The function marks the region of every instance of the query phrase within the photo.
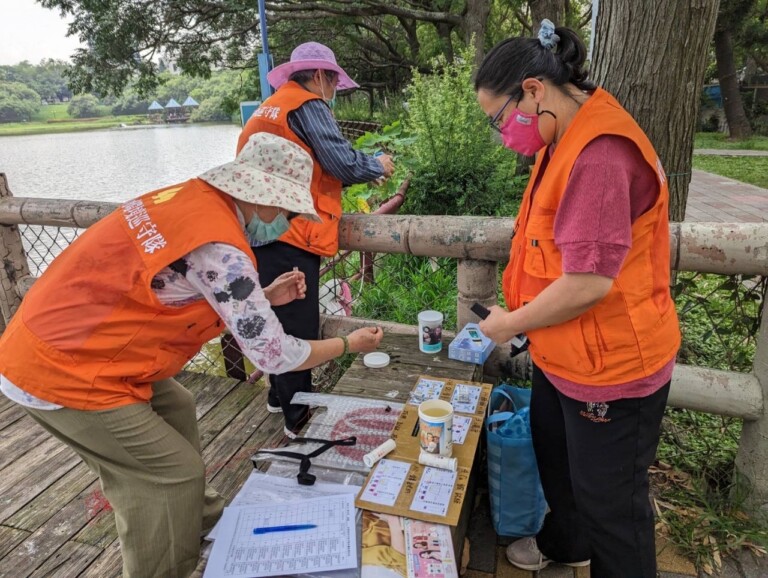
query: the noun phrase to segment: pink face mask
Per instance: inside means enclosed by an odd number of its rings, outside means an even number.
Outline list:
[[[538,127],[539,114],[528,114],[516,109],[511,113],[509,117],[500,128],[501,135],[504,146],[525,156],[532,156],[538,151],[546,145],[539,132]]]

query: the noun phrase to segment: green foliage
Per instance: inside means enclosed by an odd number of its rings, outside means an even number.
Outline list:
[[[386,200],[395,195],[412,168],[412,163],[408,155],[409,147],[413,142],[413,138],[404,130],[402,125],[398,120],[391,124],[383,127],[381,131],[374,133],[367,133],[357,139],[353,146],[357,150],[372,155],[378,152],[384,152],[391,155],[395,160],[395,173],[381,184],[373,183],[364,183],[347,187],[343,192],[342,203],[344,212],[370,212],[371,206]]]
[[[444,313],[444,327],[449,329],[456,328],[456,300],[457,296],[456,273],[456,261],[452,259],[433,259],[408,255],[399,255],[392,254],[380,256],[376,261],[374,268],[375,283],[364,286],[363,281],[353,281],[353,295],[360,291],[360,296],[354,303],[353,314],[358,317],[372,318],[414,325],[419,312],[426,309],[433,309]]]
[[[231,121],[231,115],[225,111],[223,103],[223,97],[219,96],[212,96],[203,101],[200,106],[194,109],[191,116],[191,121],[196,122],[223,121]]]
[[[86,94],[82,95],[77,95],[72,98],[67,108],[69,115],[74,118],[88,118],[100,116],[102,110],[98,99],[94,96],[90,94]]]
[[[40,96],[21,82],[5,82],[0,82],[0,122],[9,122],[28,121],[40,108]]]
[[[131,114],[147,114],[151,102],[138,96],[136,92],[132,90],[128,90],[124,95],[117,99],[112,108],[112,114],[116,115]]]
[[[49,100],[69,98],[73,95],[68,87],[64,73],[68,66],[65,62],[51,59],[41,61],[40,65],[33,65],[26,61],[10,66],[0,66],[0,78],[9,81],[19,82],[26,85],[37,93],[41,98]]]
[[[768,531],[761,521],[750,517],[744,509],[745,489],[735,475],[734,464],[743,420],[668,407],[664,421],[657,456],[660,465],[652,471],[653,485],[659,495],[655,500],[661,531],[701,568],[718,569],[720,557],[747,546],[755,551],[768,545]],[[686,273],[679,273],[673,290],[684,340],[677,360],[687,364],[719,369],[745,372],[751,369],[754,357],[757,333],[768,281],[764,278]]]
[[[337,97],[337,102],[332,112],[337,120],[366,121],[373,121],[374,119],[371,109],[371,104],[368,94],[358,92],[353,92],[350,96]]]
[[[434,66],[439,72],[427,77],[414,70],[413,80],[408,90],[408,114],[405,123],[414,140],[408,151],[412,163],[413,175],[406,202],[406,212],[418,214],[485,215],[507,214],[520,199],[525,179],[514,179],[516,156],[494,139],[487,119],[477,103],[472,85],[473,52],[468,48],[452,65],[439,60]]]
[[[719,369],[745,372],[751,369],[756,345],[755,339],[759,326],[768,281],[764,278],[738,275],[734,276],[723,276],[693,273],[679,273],[673,291],[684,338],[678,358],[683,363]]]

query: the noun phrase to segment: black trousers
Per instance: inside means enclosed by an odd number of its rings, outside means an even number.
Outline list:
[[[655,458],[661,421],[669,392],[669,382],[651,396],[593,404],[573,400],[559,392],[538,367],[534,367],[530,416],[533,442],[544,493],[550,508],[537,539],[538,547],[545,556],[557,562],[575,562],[591,559],[591,578],[656,578],[656,563],[653,513],[649,500],[648,468]]]
[[[283,242],[275,242],[270,244],[253,248],[257,261],[257,269],[261,286],[266,287],[280,275],[296,267],[305,274],[307,290],[305,299],[294,301],[288,304],[273,308],[286,333],[298,338],[310,340],[318,340],[319,328],[319,272],[321,257]],[[312,385],[310,369],[278,375],[269,375],[270,387],[268,398],[270,405],[279,406],[283,409],[286,427],[290,430],[298,430],[308,418],[308,406],[289,403],[296,392],[310,392]]]

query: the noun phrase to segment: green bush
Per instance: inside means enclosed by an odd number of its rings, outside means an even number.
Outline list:
[[[485,114],[478,106],[472,84],[473,52],[469,48],[450,64],[440,60],[434,64],[436,73],[427,77],[414,70],[412,82],[408,89],[408,113],[405,124],[414,141],[408,151],[412,164],[413,174],[404,211],[417,214],[484,215],[507,215],[516,211],[527,176],[515,178],[516,155],[503,147],[493,134]]]
[[[221,121],[227,121],[231,120],[231,116],[226,110],[221,96],[213,96],[201,102],[199,107],[195,108],[192,113],[191,118],[192,122]]]
[[[68,105],[67,110],[70,116],[74,118],[89,118],[99,116],[103,111],[98,99],[94,96],[89,94],[80,95],[74,96]]]
[[[41,106],[41,100],[39,95],[34,91],[23,84],[18,82],[0,82],[0,122],[8,122],[29,121],[33,115],[37,113]]]

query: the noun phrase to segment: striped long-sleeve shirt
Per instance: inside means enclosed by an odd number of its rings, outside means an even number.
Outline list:
[[[341,181],[344,186],[372,181],[384,175],[382,166],[375,158],[355,150],[343,136],[327,104],[321,100],[315,99],[307,102],[289,114],[288,123],[292,131],[311,148],[323,169]]]

